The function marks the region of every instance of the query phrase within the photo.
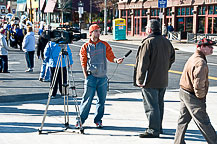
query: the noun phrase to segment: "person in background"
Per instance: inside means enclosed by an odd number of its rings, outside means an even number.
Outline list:
[[[171,23],[168,23],[168,29],[167,27],[168,31],[169,32],[173,32],[174,30],[174,28]]]
[[[46,22],[42,21],[40,23],[39,32],[38,30],[38,35],[41,35],[44,29],[44,23]]]
[[[175,137],[174,144],[185,144],[184,138],[188,125],[192,118],[195,123],[202,134],[206,140],[208,144],[217,144],[217,137],[216,132],[211,123],[208,115],[206,111],[206,98],[208,91],[209,84],[208,77],[208,73],[209,69],[208,68],[206,56],[211,55],[213,52],[213,45],[216,44],[215,42],[205,38],[204,38],[198,42],[196,51],[194,53],[188,60],[185,65],[184,68],[180,81],[180,90],[179,94],[180,100],[180,115],[178,121],[178,125],[176,131]]]
[[[28,26],[27,29],[27,33],[24,38],[23,41],[22,45],[22,49],[25,53],[25,56],[27,64],[28,69],[24,72],[33,72],[34,65],[34,61],[35,45],[35,38],[33,30],[31,26]]]
[[[165,37],[166,37],[168,33],[167,26],[164,24],[162,31],[162,35]]]
[[[16,30],[16,37],[17,43],[16,41],[17,45],[19,45],[20,50],[22,50],[22,44],[24,37],[24,35],[22,29],[20,29],[19,25],[16,25],[15,32]]]
[[[46,82],[50,81],[50,70],[48,66],[48,63],[45,61],[44,56],[44,51],[46,44],[47,46],[48,40],[48,35],[47,37],[45,30],[39,37],[37,45],[37,56],[39,60],[41,56],[42,61],[41,72],[40,71],[39,81],[41,81],[42,83],[42,81]]]
[[[9,47],[8,49],[7,43],[5,37],[5,35],[3,33],[4,29],[2,27],[0,30],[0,73],[9,73],[8,68],[8,53]]]
[[[57,89],[59,84],[59,90],[61,95],[63,95],[62,90],[62,84],[68,83],[67,82],[67,71],[66,67],[67,65],[66,61],[67,57],[66,56],[62,57],[62,65],[60,62],[59,69],[58,71],[57,69],[57,74],[56,81],[53,80],[55,80],[54,77],[55,71],[58,66],[57,64],[60,53],[63,47],[68,52],[69,62],[69,66],[70,68],[73,63],[71,49],[70,49],[68,44],[60,44],[62,43],[61,38],[57,38],[48,42],[45,48],[44,53],[45,62],[47,62],[49,67],[50,67],[51,76],[51,87],[53,84],[53,90],[51,96],[51,98],[55,98],[55,97],[57,93]],[[63,71],[61,71],[61,66],[63,69]],[[62,77],[63,75],[63,79]],[[64,47],[65,46],[67,47]]]

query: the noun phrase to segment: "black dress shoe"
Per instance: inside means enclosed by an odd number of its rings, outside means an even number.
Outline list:
[[[159,135],[154,135],[146,132],[142,134],[139,134],[139,137],[142,138],[159,138]]]

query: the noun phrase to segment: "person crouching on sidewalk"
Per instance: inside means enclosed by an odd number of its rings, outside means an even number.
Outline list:
[[[0,60],[1,58],[0,65],[0,73],[9,73],[8,68],[8,50],[9,50],[5,37],[4,33],[3,35],[4,30],[2,27],[0,30]]]
[[[30,26],[28,26],[27,29],[27,33],[24,38],[23,41],[22,45],[22,49],[25,53],[25,56],[27,64],[28,69],[24,72],[33,72],[34,62],[35,45],[35,39],[34,32],[32,32],[33,30],[34,29]]]

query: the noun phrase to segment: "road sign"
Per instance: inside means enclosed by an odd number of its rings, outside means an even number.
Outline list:
[[[158,8],[167,8],[167,0],[158,0]]]

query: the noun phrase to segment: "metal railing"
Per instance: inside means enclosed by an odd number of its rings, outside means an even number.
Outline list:
[[[206,38],[207,38],[213,41],[217,41],[217,34],[198,34],[200,33],[195,34],[191,33],[187,33],[187,42],[190,43],[195,43],[199,40],[205,37]]]
[[[181,41],[181,32],[168,32],[168,39],[172,41],[174,40]]]

